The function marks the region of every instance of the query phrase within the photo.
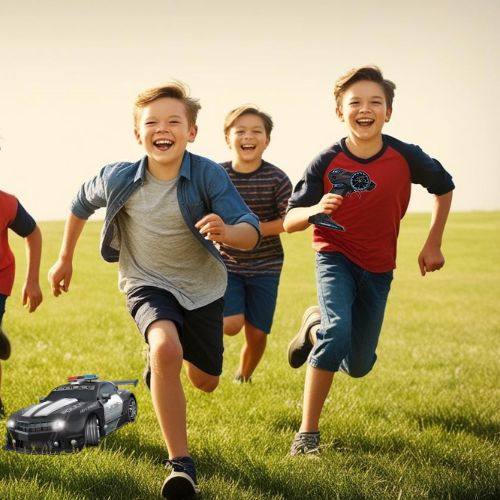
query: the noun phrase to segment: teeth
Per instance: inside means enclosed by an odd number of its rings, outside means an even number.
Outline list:
[[[169,146],[173,144],[173,142],[169,140],[157,140],[153,143],[157,146]]]
[[[242,149],[253,149],[256,147],[253,145],[242,145],[242,147],[241,145]]]

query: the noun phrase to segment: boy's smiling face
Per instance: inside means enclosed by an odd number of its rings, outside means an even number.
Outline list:
[[[337,114],[341,120],[345,122],[348,129],[348,135],[352,142],[357,143],[367,143],[380,140],[383,126],[390,118],[392,110],[387,107],[384,91],[381,85],[375,82],[362,80],[351,85],[344,93],[341,107],[337,109]]]
[[[188,142],[193,142],[196,136],[197,128],[195,124],[189,124],[184,103],[177,99],[168,97],[163,97],[149,103],[142,108],[134,130],[138,143],[144,147],[147,155],[150,168],[179,168]]]
[[[249,113],[241,116],[235,120],[226,137],[226,141],[233,152],[238,162],[243,163],[253,163],[261,160],[264,151],[267,147],[270,141],[265,128],[264,123],[261,117],[255,114]]]

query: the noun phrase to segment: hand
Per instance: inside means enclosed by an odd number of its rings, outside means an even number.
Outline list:
[[[435,246],[425,245],[418,257],[418,262],[420,269],[421,275],[425,276],[426,272],[433,272],[439,270],[444,266],[445,260],[440,248],[440,247]]]
[[[204,237],[208,240],[221,243],[223,242],[226,234],[226,226],[223,221],[221,217],[214,213],[210,213],[198,221],[195,226]]]
[[[343,197],[340,195],[331,193],[327,193],[322,197],[320,201],[315,207],[315,214],[319,213],[323,213],[329,215],[330,215],[340,207],[343,201]]]
[[[51,268],[48,273],[48,280],[52,290],[53,295],[57,297],[60,295],[62,291],[67,292],[69,291],[69,286],[72,276],[72,263],[70,262],[62,261],[60,258]]]
[[[27,307],[29,313],[34,312],[41,303],[43,299],[43,295],[38,282],[26,282],[22,289],[22,304]]]

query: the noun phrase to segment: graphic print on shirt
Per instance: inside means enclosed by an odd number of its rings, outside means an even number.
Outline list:
[[[369,191],[373,190],[376,186],[367,173],[361,170],[353,172],[341,168],[337,168],[328,173],[328,177],[332,185],[330,193],[337,194],[344,196],[348,196],[356,192]],[[314,224],[320,226],[340,231],[346,231],[344,227],[333,220],[331,216],[321,213],[309,217],[309,222]]]

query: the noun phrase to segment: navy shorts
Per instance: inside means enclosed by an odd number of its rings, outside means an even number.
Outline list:
[[[228,272],[228,283],[224,299],[224,317],[243,314],[246,320],[254,326],[265,333],[270,333],[273,321],[277,298],[280,275],[262,275],[244,276]]]
[[[147,343],[147,329],[154,322],[160,320],[170,320],[176,325],[183,350],[183,358],[191,363],[201,370],[211,375],[217,376],[222,373],[223,345],[223,311],[224,299],[221,298],[205,306],[192,310],[188,310],[182,307],[172,293],[156,287],[145,286],[131,290],[127,295],[127,307]]]

